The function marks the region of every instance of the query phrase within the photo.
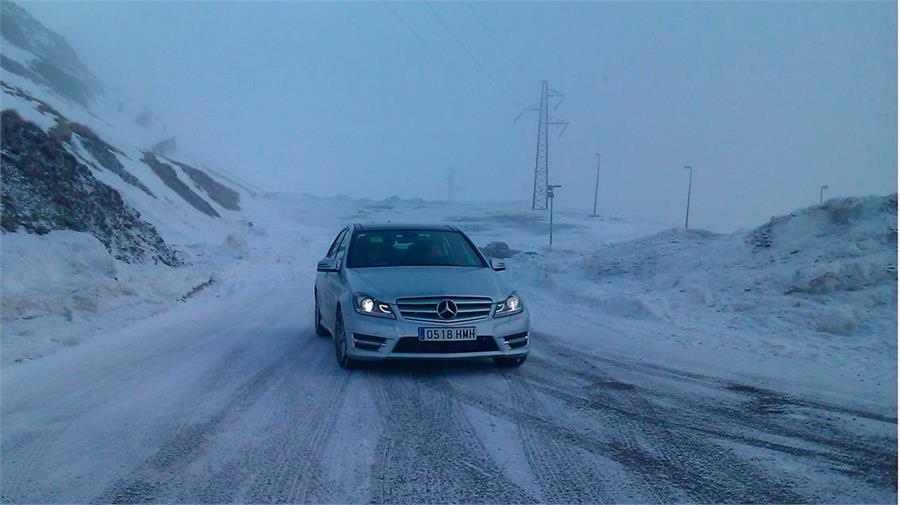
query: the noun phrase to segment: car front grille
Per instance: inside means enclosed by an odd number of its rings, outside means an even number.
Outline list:
[[[401,298],[397,300],[397,306],[403,319],[419,321],[436,322],[449,322],[456,323],[464,321],[473,321],[483,319],[490,316],[493,304],[492,299],[485,297],[470,297],[449,296],[445,297],[425,297]],[[446,301],[451,302],[456,308],[456,314],[452,317],[446,317],[447,312],[440,313],[437,306]]]
[[[393,350],[394,353],[416,353],[420,354],[429,353],[433,353],[437,354],[446,353],[486,352],[499,350],[493,337],[483,335],[477,337],[477,340],[463,341],[421,341],[416,337],[401,337]]]

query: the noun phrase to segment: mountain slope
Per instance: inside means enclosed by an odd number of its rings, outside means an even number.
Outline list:
[[[97,95],[102,93],[102,87],[98,79],[85,67],[69,44],[58,34],[48,29],[32,17],[21,7],[13,2],[5,1],[0,6],[0,34],[11,47],[4,47],[1,63],[3,69],[47,86],[60,95],[86,107]]]
[[[246,206],[255,193],[220,169],[212,170],[186,152],[172,148],[163,157],[151,151],[161,140],[173,138],[163,122],[146,108],[110,91],[85,67],[63,37],[47,29],[17,4],[3,1],[0,44],[3,72],[0,81],[0,151],[2,155],[0,190],[2,257],[2,355],[4,363],[38,357],[78,342],[102,328],[120,325],[167,309],[203,287],[240,255],[235,248],[242,240],[234,238],[247,231]]]
[[[88,168],[67,151],[60,140],[43,131],[35,125],[22,119],[12,110],[2,112],[2,153],[3,177],[0,181],[2,192],[2,227],[5,232],[14,232],[21,229],[29,233],[45,234],[51,230],[87,231],[96,237],[115,258],[129,263],[150,261],[176,267],[182,261],[164,241],[153,226],[141,219],[140,214],[126,205],[118,192],[94,178]]]
[[[150,149],[168,135],[147,109],[106,92],[95,76],[83,64],[64,38],[46,28],[13,2],[3,2],[2,51],[6,65],[2,83],[2,106],[8,129],[2,140],[6,178],[3,189],[4,231],[46,232],[51,229],[66,229],[91,233],[104,244],[115,257],[129,262],[151,261],[171,265],[179,264],[173,251],[179,244],[223,240],[240,217],[242,195],[249,196],[244,189],[204,171],[190,157],[177,151],[169,153],[167,159],[158,159]],[[142,111],[133,116],[127,111]],[[58,190],[57,196],[47,193]]]

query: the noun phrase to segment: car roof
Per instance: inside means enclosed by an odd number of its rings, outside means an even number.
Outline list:
[[[358,231],[387,231],[391,230],[406,231],[459,231],[456,227],[450,225],[442,224],[403,223],[366,223],[364,224],[358,223],[353,226]]]

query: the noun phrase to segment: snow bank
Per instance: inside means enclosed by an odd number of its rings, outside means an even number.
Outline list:
[[[609,244],[590,250],[541,251],[512,258],[506,264],[527,297],[549,306],[566,299],[566,314],[575,314],[612,334],[620,333],[641,338],[641,347],[648,352],[664,350],[663,355],[700,355],[723,366],[756,369],[778,377],[763,362],[777,359],[795,369],[816,368],[808,375],[829,383],[828,374],[858,382],[859,391],[887,391],[896,386],[897,328],[897,194],[887,196],[837,199],[776,218],[756,229],[723,235],[697,230],[670,229],[634,240]],[[551,329],[568,323],[552,318]]]
[[[2,235],[2,295],[4,300],[2,318],[6,322],[16,319],[30,319],[45,315],[63,315],[70,319],[74,311],[96,309],[96,301],[103,293],[116,290],[117,262],[108,253],[102,243],[90,234],[71,231],[53,231],[45,236],[20,233]]]
[[[43,356],[63,346],[75,345],[100,329],[118,326],[165,310],[193,287],[209,278],[201,269],[165,267],[161,265],[131,265],[115,260],[98,239],[88,233],[65,230],[58,230],[42,235],[20,233],[4,234],[0,238],[2,269],[0,273],[0,297],[2,301],[2,364]]]
[[[781,331],[774,321],[801,322],[802,328],[846,335],[854,330],[882,333],[897,325],[885,325],[896,318],[897,246],[897,195],[882,197],[838,199],[773,220],[752,231],[720,236],[706,231],[671,229],[632,241],[609,244],[589,254],[572,253],[549,257],[542,253],[520,260],[532,272],[518,273],[525,281],[547,283],[547,276],[564,276],[565,282],[554,281],[548,285],[567,285],[569,290],[599,311],[638,316],[659,315],[678,322],[705,321],[708,312],[730,317],[737,313],[758,317],[754,327]],[[835,324],[823,324],[820,318],[824,315],[842,320]],[[639,308],[631,311],[620,309],[629,304]]]

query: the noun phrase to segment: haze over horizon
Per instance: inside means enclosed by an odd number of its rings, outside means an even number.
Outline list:
[[[771,216],[816,203],[820,184],[830,185],[826,197],[892,193],[897,189],[897,15],[895,3],[715,3],[223,3],[26,3],[22,6],[68,41],[105,84],[147,105],[167,123],[182,149],[206,158],[266,189],[328,195],[380,198],[392,196],[446,199],[448,171],[457,170],[457,198],[464,201],[531,200],[537,116],[530,112],[513,124],[521,108],[537,103],[541,79],[568,96],[552,114],[572,123],[561,138],[550,136],[550,181],[561,185],[557,206],[590,211],[597,151],[602,153],[600,213],[642,217],[676,225],[682,222],[687,179],[683,164],[695,166],[691,226],[723,231],[760,224]]]

